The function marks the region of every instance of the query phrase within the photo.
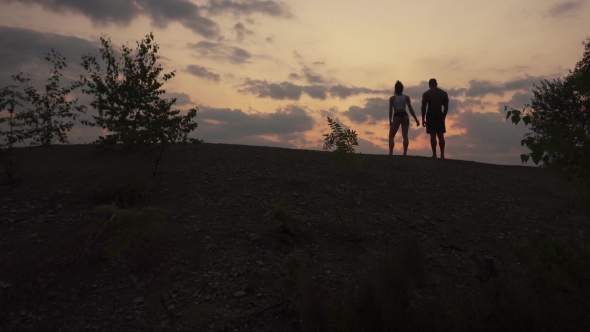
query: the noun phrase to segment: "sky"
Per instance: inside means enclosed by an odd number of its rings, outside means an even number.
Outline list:
[[[519,154],[527,151],[519,144],[527,129],[522,124],[515,126],[504,120],[504,104],[519,109],[531,101],[533,85],[541,81],[565,76],[583,54],[583,42],[590,34],[590,1],[504,0],[489,1],[449,0],[445,1],[339,0],[0,0],[0,86],[11,84],[10,76],[22,70],[40,87],[50,73],[43,54],[54,48],[68,59],[66,76],[73,79],[84,73],[80,65],[82,54],[99,55],[100,35],[108,36],[117,48],[126,43],[132,46],[151,31],[160,47],[161,62],[166,72],[176,70],[176,76],[164,85],[168,97],[177,97],[176,107],[183,111],[198,106],[198,129],[190,135],[208,142],[270,146],[321,150],[324,142],[323,134],[330,133],[327,116],[358,133],[358,153],[388,154],[388,101],[396,81],[401,81],[419,119],[422,93],[428,89],[427,80],[436,77],[440,88],[448,92],[451,100],[447,120],[446,157],[496,164],[521,164]],[[410,126],[409,155],[431,155],[429,138],[424,128]],[[70,135],[71,143],[90,142],[101,134],[100,130],[76,124]],[[401,131],[397,134],[394,154],[402,154]]]

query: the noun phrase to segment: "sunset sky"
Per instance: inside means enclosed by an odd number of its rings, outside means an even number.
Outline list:
[[[427,81],[434,77],[451,98],[447,127],[447,157],[499,164],[520,164],[520,141],[526,130],[521,124],[517,127],[504,121],[503,105],[521,108],[530,101],[532,85],[542,80],[565,76],[581,57],[584,49],[582,43],[590,34],[590,1],[504,0],[486,1],[450,0],[446,1],[344,0],[95,0],[0,0],[0,86],[11,84],[10,75],[22,70],[40,85],[49,73],[42,54],[52,48],[68,57],[68,77],[81,74],[80,57],[89,53],[98,55],[99,37],[104,33],[118,47],[125,42],[132,45],[152,30],[161,49],[162,63],[166,71],[177,70],[177,76],[165,85],[170,95],[178,98],[177,107],[183,110],[197,106],[199,127],[191,136],[210,142],[321,149],[324,134],[329,132],[326,115],[359,133],[359,152],[386,155],[388,143],[387,102],[396,80],[402,81],[419,118],[422,93],[427,90]],[[431,152],[424,127],[411,126],[409,154],[426,156]],[[94,140],[101,132],[77,125],[70,136],[72,143]],[[401,131],[396,138],[395,154],[401,154]]]

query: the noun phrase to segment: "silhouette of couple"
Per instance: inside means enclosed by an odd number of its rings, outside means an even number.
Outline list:
[[[440,157],[444,159],[444,153],[445,143],[444,134],[446,131],[445,120],[448,110],[448,105],[449,101],[448,94],[437,86],[437,82],[434,78],[429,80],[429,90],[423,93],[421,110],[422,120],[422,126],[426,128],[426,132],[431,136],[432,157],[437,158],[436,152],[437,140],[437,136],[440,149]],[[398,80],[395,85],[395,95],[389,98],[389,121],[390,125],[389,138],[389,155],[392,155],[395,143],[394,138],[401,124],[403,138],[404,156],[407,154],[408,144],[409,117],[406,111],[406,104],[418,127],[420,124],[412,107],[410,99],[407,95],[402,94],[403,90],[403,84]]]

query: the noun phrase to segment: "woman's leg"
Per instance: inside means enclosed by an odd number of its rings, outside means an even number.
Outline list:
[[[394,143],[395,136],[399,128],[401,121],[402,120],[398,117],[393,117],[393,122],[390,128],[389,139],[389,149],[390,147],[389,155],[393,155],[392,154],[394,148],[395,142]]]
[[[408,137],[409,123],[409,117],[405,115],[402,121],[402,129],[403,141],[404,153],[404,157],[407,153],[407,151],[409,143]]]

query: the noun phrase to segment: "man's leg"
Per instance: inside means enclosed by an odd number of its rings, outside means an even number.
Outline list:
[[[430,134],[431,138],[432,156],[434,158],[438,157],[437,156],[436,153],[437,139],[436,141],[437,133],[435,132],[431,132]]]
[[[445,143],[444,132],[438,132],[437,135],[439,140],[439,144],[441,153],[441,158],[444,159],[445,159],[444,152],[445,147]]]

